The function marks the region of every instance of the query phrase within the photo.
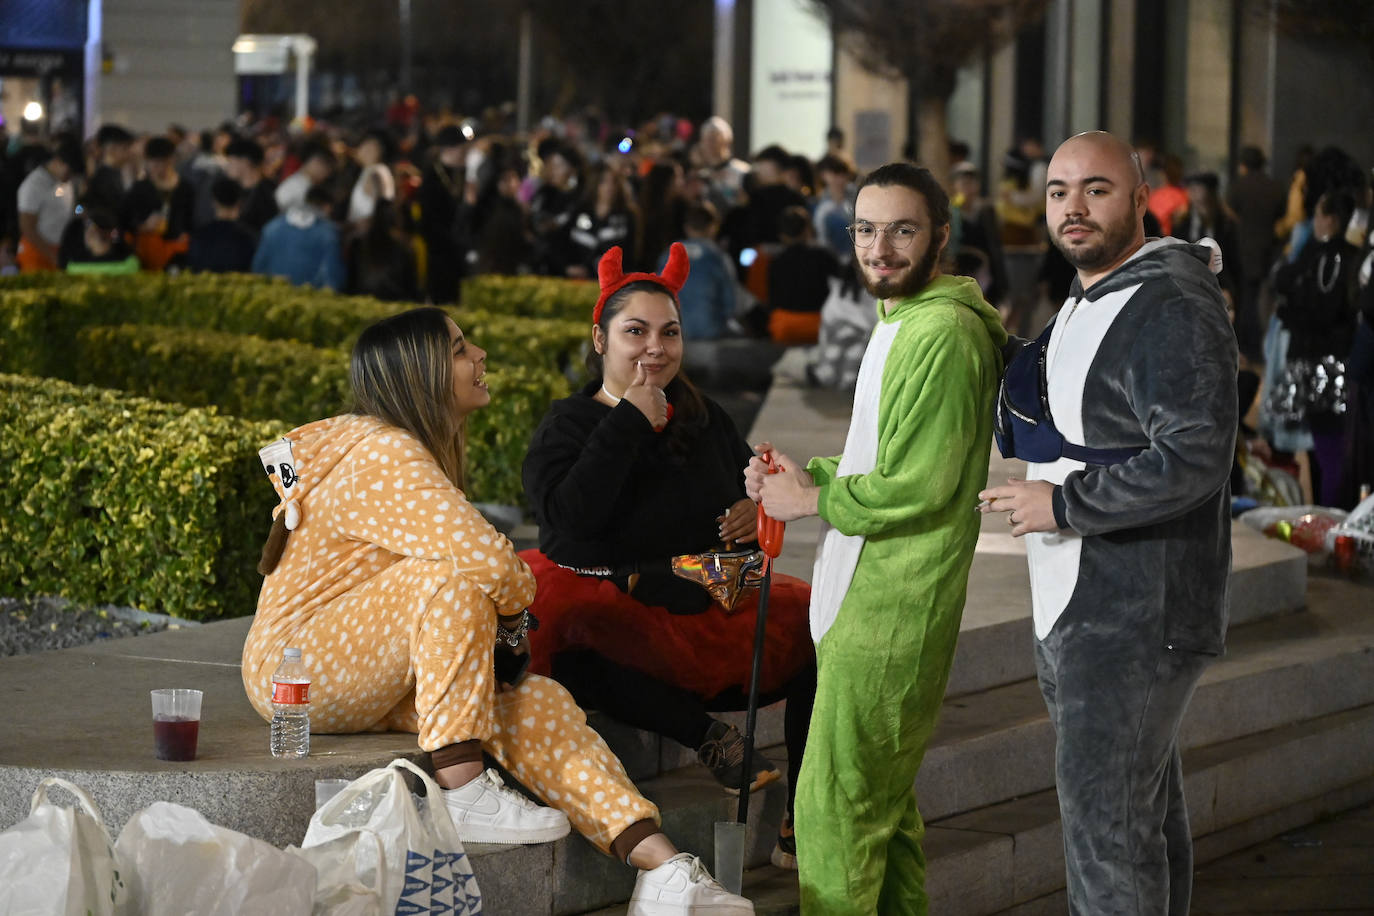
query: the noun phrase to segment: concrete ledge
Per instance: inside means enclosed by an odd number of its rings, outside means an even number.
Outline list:
[[[1233,569],[1229,584],[1228,601],[1229,622],[1232,627],[1299,609],[1305,606],[1308,581],[1308,556],[1296,547],[1267,537],[1244,524],[1232,524]]]
[[[714,824],[719,821],[733,821],[738,800],[725,794],[708,774],[698,767],[639,784],[641,791],[662,810],[664,830],[679,849],[698,855],[713,870]],[[635,871],[603,855],[580,837],[571,836],[554,844],[554,897],[550,914],[579,913],[628,899],[636,876]],[[778,782],[751,796],[749,822],[746,838],[745,868],[767,865],[785,805],[785,787]]]
[[[312,736],[312,756],[300,761],[272,759],[268,748],[269,728],[245,699],[238,661],[249,623],[247,618],[80,648],[7,659],[0,663],[0,701],[7,709],[7,728],[0,732],[0,825],[7,826],[27,816],[31,794],[43,776],[60,775],[90,791],[115,835],[132,814],[154,800],[169,800],[196,808],[210,820],[281,846],[300,842],[314,807],[314,779],[354,778],[397,757],[420,758],[413,735]],[[197,761],[176,764],[153,759],[150,689],[173,686],[193,687],[205,691]]]
[[[1199,863],[1218,858],[1297,825],[1310,822],[1323,812],[1353,807],[1374,798],[1374,706],[1368,706],[1184,754],[1185,788]],[[1056,793],[1052,789],[931,823],[928,886],[933,902],[939,895],[947,904],[931,910],[955,916],[973,916],[1006,910],[1017,913],[1061,912],[1064,862]],[[936,832],[966,832],[955,859],[936,854]],[[963,866],[967,854],[993,865],[982,875]],[[1012,855],[1009,869],[1004,863],[1003,842],[1011,840]],[[986,895],[998,904],[988,909],[980,901]],[[1294,765],[1300,765],[1307,771],[1298,777]],[[997,886],[981,888],[978,881]]]
[[[1011,537],[1002,515],[985,515],[970,576],[966,606],[946,696],[956,697],[1033,677],[1031,606],[1024,542]],[[750,442],[768,440],[800,462],[817,455],[835,455],[842,451],[851,415],[852,394],[806,387],[802,375],[803,355],[795,351],[786,353],[773,368],[773,384],[750,432]],[[1233,526],[1233,567],[1230,583],[1230,618],[1232,627],[1303,608],[1309,573],[1304,553],[1241,524]],[[816,518],[788,523],[783,554],[775,563],[778,571],[810,580],[822,523]],[[1027,472],[1024,461],[1003,459],[994,447],[989,454],[988,481],[995,484]]]
[[[714,340],[693,340],[685,350],[684,367],[694,382],[722,389],[734,387],[750,390],[766,389],[773,377],[773,365],[789,350],[769,340],[754,338],[722,338]]]
[[[628,726],[599,712],[588,712],[588,722],[607,742],[620,759],[631,779],[638,780],[648,779],[683,768],[700,768],[696,753],[673,740]],[[780,702],[759,709],[756,722],[756,748],[770,748],[768,758],[778,763],[771,746],[783,744],[785,703]],[[724,712],[711,715],[736,726],[742,734],[745,729],[746,712]]]
[[[635,870],[602,854],[580,836],[573,834],[555,843],[529,847],[506,847],[476,844],[467,848],[484,897],[483,910],[497,916],[526,916],[581,913],[628,899],[636,877]],[[664,830],[679,849],[698,855],[713,870],[714,823],[735,819],[737,800],[724,794],[707,773],[698,769],[683,771],[640,783],[639,787],[662,811]],[[767,865],[785,803],[785,789],[779,782],[751,796],[746,845],[746,868]]]
[[[1212,861],[1327,814],[1355,807],[1374,799],[1374,772],[1370,771],[1367,743],[1374,740],[1374,705],[1271,732],[1258,741],[1246,739],[1224,743],[1185,755],[1186,790],[1194,829],[1196,862]],[[930,823],[924,843],[928,861],[927,885],[932,911],[948,916],[1057,916],[1065,911],[1063,846],[1056,793],[1051,789]],[[1295,754],[1316,753],[1323,762],[1333,755],[1342,761],[1334,768],[1315,767],[1312,778],[1275,787],[1239,778],[1241,772],[1261,772]],[[769,888],[768,913],[797,913],[795,877],[764,868]],[[1221,782],[1234,784],[1235,789],[1217,810],[1212,790]],[[1365,775],[1352,781],[1342,780],[1344,768],[1362,769]],[[1204,826],[1209,807],[1221,814],[1215,828]],[[625,913],[624,906],[597,911],[602,916]]]
[[[1180,732],[1186,750],[1266,733],[1278,728],[1374,704],[1374,616],[1349,601],[1363,594],[1347,584],[1329,579],[1313,580],[1311,612],[1274,618],[1240,627],[1231,635],[1229,655],[1208,667],[1196,691]],[[924,816],[932,820],[1050,788],[1054,780],[1054,736],[1035,680],[1024,681],[947,699],[915,786]]]
[[[311,757],[304,761],[276,761],[267,753],[267,728],[245,699],[237,663],[250,618],[0,662],[0,697],[13,709],[12,726],[0,739],[0,824],[21,819],[39,776],[59,771],[92,791],[115,829],[148,801],[160,798],[193,805],[213,820],[281,845],[299,842],[310,814],[316,778],[355,777],[398,756],[422,757],[410,735],[314,736]],[[1190,747],[1374,701],[1374,619],[1349,607],[1342,582],[1318,578],[1312,582],[1313,602],[1323,610],[1240,627],[1231,636],[1232,655],[1209,670],[1194,701],[1183,736]],[[951,696],[916,786],[925,812],[932,819],[1051,786],[1053,738],[1033,681]],[[1025,609],[971,604],[955,664],[965,670],[964,685],[1030,672],[1029,623]],[[199,759],[188,765],[157,762],[151,756],[147,690],[172,685],[195,685],[206,691]],[[629,728],[593,712],[591,719],[639,782],[686,767],[705,777],[692,752],[667,739]],[[994,552],[980,555],[975,569],[986,571],[983,588],[1025,595],[1014,582],[1024,571],[1020,558]],[[1248,543],[1259,569],[1267,569],[1274,554],[1290,576],[1307,571],[1282,554],[1293,549],[1262,539]],[[781,744],[783,713],[781,703],[759,713],[759,747]],[[725,714],[742,729],[744,714]]]

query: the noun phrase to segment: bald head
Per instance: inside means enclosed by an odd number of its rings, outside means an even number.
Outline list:
[[[1047,170],[1046,205],[1047,225],[1054,243],[1077,269],[1085,289],[1117,267],[1144,244],[1143,217],[1150,192],[1135,148],[1109,133],[1098,131],[1076,135],[1059,146]]]
[[[1104,157],[1115,160],[1135,175],[1139,183],[1144,183],[1148,180],[1139,154],[1134,147],[1114,135],[1104,131],[1088,131],[1076,135],[1063,142],[1056,151],[1055,156],[1059,156],[1061,152],[1071,151],[1076,147],[1089,147]]]

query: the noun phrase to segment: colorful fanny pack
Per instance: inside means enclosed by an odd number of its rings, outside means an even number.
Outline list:
[[[763,580],[764,554],[761,549],[741,550],[729,550],[721,549],[668,557],[667,568],[676,576],[701,586],[726,613],[733,613],[744,590],[760,588]],[[632,593],[640,575],[646,573],[663,573],[662,561],[641,561],[617,566],[579,567],[560,564],[564,568],[583,576],[627,580],[627,592]]]
[[[669,562],[675,576],[700,584],[727,613],[733,613],[736,605],[744,590],[761,586],[764,574],[764,554],[761,549],[748,550],[722,550],[675,556]]]
[[[1108,466],[1123,463],[1146,450],[1147,446],[1109,449],[1093,448],[1068,442],[1055,425],[1049,405],[1046,360],[1046,351],[1054,325],[1052,321],[1034,341],[1025,344],[1007,366],[998,395],[994,420],[994,435],[1003,458],[1017,458],[1033,463],[1050,463],[1065,457],[1093,465]]]

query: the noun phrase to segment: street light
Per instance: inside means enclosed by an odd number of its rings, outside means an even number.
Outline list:
[[[31,122],[41,121],[44,115],[44,110],[42,104],[36,101],[29,101],[24,107],[22,115],[25,120]]]

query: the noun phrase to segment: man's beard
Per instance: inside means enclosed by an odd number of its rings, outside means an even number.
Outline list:
[[[1070,264],[1075,269],[1093,271],[1108,267],[1115,262],[1130,245],[1135,236],[1136,223],[1133,216],[1105,226],[1084,220],[1064,220],[1054,235],[1053,241]],[[1069,225],[1079,225],[1098,230],[1102,238],[1098,244],[1073,248],[1063,240],[1062,233]]]
[[[860,271],[864,285],[870,294],[881,300],[898,299],[910,297],[924,288],[930,281],[935,271],[940,255],[940,247],[932,243],[915,266],[903,279],[885,278],[872,280],[865,269]]]

